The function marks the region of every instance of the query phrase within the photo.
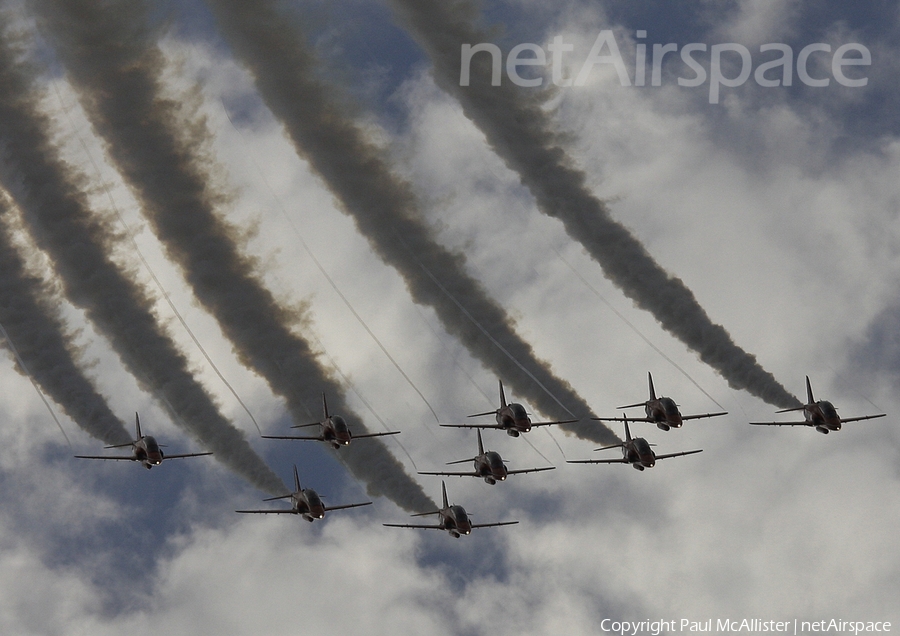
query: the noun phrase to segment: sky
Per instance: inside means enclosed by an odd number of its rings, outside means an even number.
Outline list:
[[[543,84],[544,107],[572,164],[584,171],[588,188],[668,272],[682,279],[708,314],[786,388],[802,399],[807,375],[817,398],[833,401],[843,416],[888,413],[824,436],[808,427],[750,427],[748,422],[792,417],[729,384],[621,292],[557,220],[542,213],[528,187],[433,76],[432,62],[390,4],[371,0],[280,2],[286,21],[299,23],[319,58],[319,75],[399,176],[411,183],[423,220],[441,246],[465,257],[464,268],[514,320],[516,332],[602,417],[646,398],[649,371],[659,394],[674,397],[683,413],[730,412],[667,432],[640,422],[632,426],[662,453],[703,448],[702,454],[668,460],[643,473],[621,465],[570,465],[565,461],[592,458],[597,444],[548,427],[517,438],[485,431],[485,447],[500,452],[511,468],[555,465],[555,471],[515,476],[493,487],[477,479],[446,477],[450,501],[464,505],[477,523],[518,519],[518,526],[477,529],[467,537],[381,526],[410,521],[409,511],[367,490],[336,454],[318,443],[260,439],[253,418],[267,435],[288,435],[297,418],[261,376],[248,368],[167,252],[86,113],[50,34],[34,21],[35,4],[8,0],[8,23],[25,32],[52,138],[63,158],[84,173],[88,201],[119,232],[112,257],[152,298],[155,315],[187,358],[191,371],[252,448],[287,485],[296,464],[302,482],[334,504],[373,500],[374,506],[333,512],[314,524],[288,515],[237,515],[233,510],[282,505],[214,457],[168,461],[149,472],[132,463],[77,460],[75,454],[100,454],[102,445],[51,403],[65,438],[11,354],[3,357],[0,405],[0,627],[4,633],[45,634],[184,632],[218,634],[271,633],[597,634],[610,621],[829,620],[899,622],[900,554],[894,531],[900,519],[900,434],[897,429],[900,340],[896,335],[900,270],[900,119],[896,110],[897,8],[885,3],[795,2],[664,3],[484,1],[480,17],[504,52],[524,42],[548,52]],[[429,498],[440,501],[441,478],[415,475],[476,454],[475,431],[438,427],[496,407],[498,377],[444,327],[433,308],[416,304],[402,277],[379,257],[322,177],[296,149],[201,1],[151,3],[149,16],[165,58],[165,93],[208,130],[196,144],[223,195],[216,205],[266,289],[299,319],[289,327],[309,340],[346,393],[346,403],[374,430],[401,430],[384,445]],[[206,449],[123,364],[103,332],[64,296],[45,254],[21,228],[15,238],[31,270],[43,276],[83,367],[129,432],[137,410],[143,427],[176,454]],[[753,56],[750,79],[710,100],[710,79],[695,88],[677,84],[692,74],[677,53],[665,57],[658,86],[632,86],[623,86],[612,64],[597,64],[577,86],[552,86],[550,45],[558,35],[571,45],[563,76],[576,78],[599,34],[611,29],[633,82],[635,43],[708,46],[694,57],[708,70],[713,45],[737,42]],[[793,86],[762,87],[753,79],[767,43],[787,43],[796,64],[800,49],[819,42],[831,47],[809,55],[809,76],[832,79],[826,87],[807,86],[793,69]],[[841,86],[828,59],[845,43],[863,44],[872,64],[842,68],[866,86]],[[226,387],[151,278],[155,277],[235,394]],[[320,418],[319,388],[304,387],[307,422]],[[508,387],[507,398],[523,402],[535,420],[562,418],[563,412],[542,412]],[[724,76],[737,77],[740,56],[722,53]]]

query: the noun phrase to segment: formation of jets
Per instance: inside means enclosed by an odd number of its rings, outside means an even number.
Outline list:
[[[419,471],[421,475],[477,477],[492,485],[506,480],[509,475],[554,470],[555,466],[538,467],[509,470],[498,452],[485,449],[482,429],[500,429],[514,438],[529,432],[535,427],[557,425],[578,420],[564,420],[533,422],[521,403],[507,403],[501,380],[499,381],[499,409],[469,416],[478,417],[493,415],[496,423],[474,423],[440,424],[445,427],[476,428],[478,454],[471,458],[446,462],[450,465],[473,462],[473,471]],[[621,463],[630,465],[640,471],[654,467],[658,460],[701,453],[702,449],[656,454],[646,438],[632,436],[629,422],[651,422],[664,431],[681,427],[686,420],[723,416],[725,412],[683,415],[673,398],[656,395],[652,375],[648,373],[649,397],[647,401],[620,407],[624,409],[644,407],[645,417],[591,417],[592,420],[624,422],[625,441],[595,450],[621,449],[622,458],[567,460],[571,464]],[[295,488],[293,492],[268,498],[262,501],[290,500],[291,507],[235,511],[250,514],[294,514],[311,521],[323,519],[327,511],[353,508],[371,505],[372,501],[326,506],[315,489],[301,487],[298,470],[295,464],[293,470]],[[803,411],[804,421],[749,422],[758,426],[810,426],[823,433],[841,430],[843,423],[886,417],[882,414],[841,418],[831,401],[815,400],[808,376],[806,382],[807,404],[777,412]],[[442,508],[412,515],[418,517],[437,514],[437,524],[406,524],[384,523],[389,527],[413,528],[445,530],[454,538],[470,534],[473,528],[513,525],[519,521],[507,521],[473,524],[463,506],[449,503],[446,486],[442,480]],[[209,452],[165,455],[154,437],[142,434],[139,416],[135,413],[135,441],[104,447],[108,449],[131,447],[130,455],[78,455],[74,457],[85,459],[136,461],[148,469],[161,464],[162,460],[213,455]],[[322,394],[323,420],[314,423],[297,425],[291,428],[319,426],[319,434],[308,436],[286,436],[262,435],[266,439],[313,440],[324,442],[336,449],[349,445],[352,440],[399,434],[395,431],[352,435],[344,418],[329,413],[326,397]]]

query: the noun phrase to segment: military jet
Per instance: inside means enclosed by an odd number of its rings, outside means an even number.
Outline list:
[[[575,460],[570,460],[566,463],[625,463],[630,464],[636,469],[642,471],[646,468],[653,468],[657,460],[699,453],[703,449],[659,455],[656,455],[647,441],[643,438],[632,438],[628,424],[627,417],[624,421],[626,437],[625,441],[618,444],[600,448],[595,450],[606,450],[612,448],[622,448],[623,457],[619,459]]]
[[[804,421],[794,422],[751,422],[750,425],[783,426],[809,426],[824,434],[828,434],[831,431],[840,431],[844,423],[883,417],[887,414],[870,415],[847,418],[842,418],[837,414],[836,409],[830,401],[816,401],[813,395],[809,378],[806,376],[806,383],[808,398],[808,403],[802,406],[776,411],[780,413],[800,410],[804,411]]]
[[[667,431],[671,428],[680,428],[685,420],[714,417],[725,415],[728,413],[723,412],[689,415],[681,415],[677,405],[670,397],[657,397],[653,385],[652,376],[648,371],[650,397],[648,401],[625,406],[616,407],[620,409],[634,408],[644,406],[647,418],[630,418],[631,422],[640,421],[654,423],[661,429]],[[595,417],[591,420],[606,421],[624,421],[625,418],[616,417],[604,418]]]
[[[420,475],[464,476],[481,477],[487,483],[493,485],[498,481],[505,481],[508,475],[553,470],[555,466],[536,468],[508,470],[498,452],[492,451],[485,451],[480,430],[477,429],[478,455],[473,458],[448,462],[447,465],[458,464],[474,460],[474,471],[470,472],[419,472]]]
[[[312,522],[317,519],[323,519],[326,511],[336,510],[371,505],[371,501],[367,502],[330,506],[324,505],[319,494],[311,488],[301,488],[298,472],[295,464],[294,473],[295,491],[289,494],[265,499],[262,501],[271,501],[290,498],[292,506],[290,509],[244,510],[237,510],[238,513],[273,514],[298,514],[303,516],[307,521]]]
[[[506,403],[502,382],[499,380],[500,408],[495,410],[467,416],[471,417],[477,417],[489,415],[495,415],[496,424],[463,423],[459,424],[440,424],[444,427],[455,427],[505,430],[511,437],[517,437],[522,433],[529,432],[532,427],[555,425],[573,422],[578,420],[569,420],[542,422],[532,422],[523,406],[517,403]]]
[[[352,439],[359,439],[399,434],[399,431],[371,433],[352,435],[347,424],[341,416],[329,414],[325,395],[323,392],[323,403],[324,417],[323,421],[292,426],[291,428],[301,428],[315,426],[320,426],[320,435],[310,436],[283,436],[263,435],[262,438],[273,439],[313,440],[330,443],[334,449],[349,445]]]
[[[206,452],[168,455],[163,452],[154,437],[142,435],[138,413],[136,413],[136,440],[131,442],[103,447],[107,449],[132,447],[132,454],[120,456],[85,456],[75,455],[76,458],[107,460],[122,460],[139,461],[145,468],[150,469],[154,466],[159,466],[164,459],[171,459],[212,455],[212,452]]]
[[[472,524],[465,510],[461,505],[449,505],[445,484],[442,480],[443,508],[436,510],[415,514],[410,516],[422,516],[438,514],[439,525],[399,524],[383,524],[384,526],[391,527],[430,529],[444,530],[457,539],[462,535],[469,535],[474,528],[491,527],[517,524],[519,521],[509,521],[479,524]]]

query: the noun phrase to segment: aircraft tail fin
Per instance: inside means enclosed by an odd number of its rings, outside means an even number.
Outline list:
[[[506,406],[507,406],[507,404],[502,383],[502,380],[498,380],[499,384],[500,403],[500,407],[502,408]]]
[[[323,392],[322,396],[323,400],[323,404],[324,420],[328,420],[329,416],[326,397],[325,393]]]
[[[135,426],[136,436],[135,441],[141,440],[142,435],[139,418],[138,411],[135,414]]]
[[[301,491],[301,487],[297,468],[295,463],[293,467],[293,471],[295,487],[295,492],[299,492]]]
[[[806,376],[806,384],[808,399],[808,404],[814,404],[815,401],[811,387],[810,381],[808,376]]]
[[[443,508],[449,508],[449,503],[446,488],[445,482],[442,480],[442,490],[443,504]]]
[[[651,373],[649,372],[648,371],[649,386],[650,400],[656,400],[657,398],[655,392]]]
[[[623,419],[625,428],[626,438],[625,443],[629,442],[633,439],[632,438],[628,424],[627,416],[623,416]],[[651,392],[652,394],[652,389]]]
[[[479,456],[484,454],[484,449],[483,442],[481,434],[480,429],[476,429],[477,434],[478,448],[478,452]]]

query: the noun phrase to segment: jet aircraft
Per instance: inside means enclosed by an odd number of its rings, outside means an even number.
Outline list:
[[[471,415],[467,417],[477,417],[489,415],[495,415],[496,424],[465,423],[455,424],[440,424],[444,427],[455,427],[505,430],[511,437],[517,437],[522,433],[529,432],[532,427],[555,425],[574,422],[578,420],[569,420],[542,422],[532,422],[523,406],[517,403],[506,403],[502,382],[499,380],[500,408],[492,411]]]
[[[624,418],[626,438],[624,442],[614,445],[603,447],[595,450],[606,450],[612,448],[622,448],[623,457],[619,459],[575,460],[570,460],[566,463],[625,463],[630,464],[636,469],[642,471],[646,468],[653,468],[657,460],[699,453],[702,449],[660,455],[656,455],[645,438],[632,438],[628,424],[628,419]]]
[[[553,470],[555,466],[536,468],[508,470],[498,452],[492,451],[485,451],[480,430],[477,429],[478,455],[473,458],[448,462],[447,465],[458,464],[474,460],[474,471],[470,472],[419,472],[420,475],[466,476],[481,477],[487,483],[493,485],[498,481],[505,481],[508,475]]]
[[[804,421],[794,422],[751,422],[750,425],[783,426],[809,426],[824,434],[828,434],[831,431],[840,431],[844,423],[883,417],[887,414],[870,415],[847,418],[842,418],[837,414],[836,409],[831,402],[823,400],[817,402],[813,395],[809,378],[806,376],[806,383],[808,398],[808,403],[802,406],[776,411],[780,413],[800,410],[804,411]]]
[[[403,524],[382,524],[388,527],[415,528],[444,530],[457,539],[462,535],[469,535],[474,528],[491,527],[517,524],[519,521],[509,521],[478,524],[472,524],[464,508],[460,505],[449,505],[445,483],[442,481],[443,508],[410,516],[422,516],[437,514],[439,522],[437,525]]]
[[[323,421],[291,426],[291,428],[299,428],[315,426],[320,426],[320,435],[312,436],[283,436],[263,435],[262,438],[273,439],[314,440],[330,443],[334,449],[349,445],[352,439],[359,439],[399,434],[399,431],[382,432],[352,435],[347,424],[341,416],[329,414],[325,395],[323,392],[323,403],[324,417]]]
[[[139,461],[145,468],[150,469],[154,466],[159,466],[164,459],[171,459],[212,455],[212,452],[165,455],[154,437],[142,435],[138,413],[136,413],[136,440],[131,442],[103,447],[108,449],[132,446],[132,454],[120,456],[74,456],[78,458],[108,460],[122,460]]]
[[[667,431],[671,428],[680,428],[685,420],[722,416],[728,413],[723,412],[688,415],[682,415],[673,399],[666,397],[657,397],[653,385],[652,376],[648,371],[650,397],[648,401],[625,406],[616,407],[620,409],[635,408],[641,406],[645,408],[646,418],[630,418],[632,422],[639,421],[654,423],[661,429]],[[608,418],[595,417],[591,420],[606,421],[624,421],[625,418],[614,417]]]
[[[324,505],[319,494],[311,488],[301,488],[299,477],[296,465],[293,467],[294,473],[295,491],[289,494],[265,499],[262,501],[271,501],[290,498],[292,506],[290,509],[244,510],[237,510],[238,513],[273,514],[298,514],[303,516],[307,521],[312,522],[317,519],[323,519],[326,511],[336,510],[371,505],[371,501],[367,502],[330,506]]]

